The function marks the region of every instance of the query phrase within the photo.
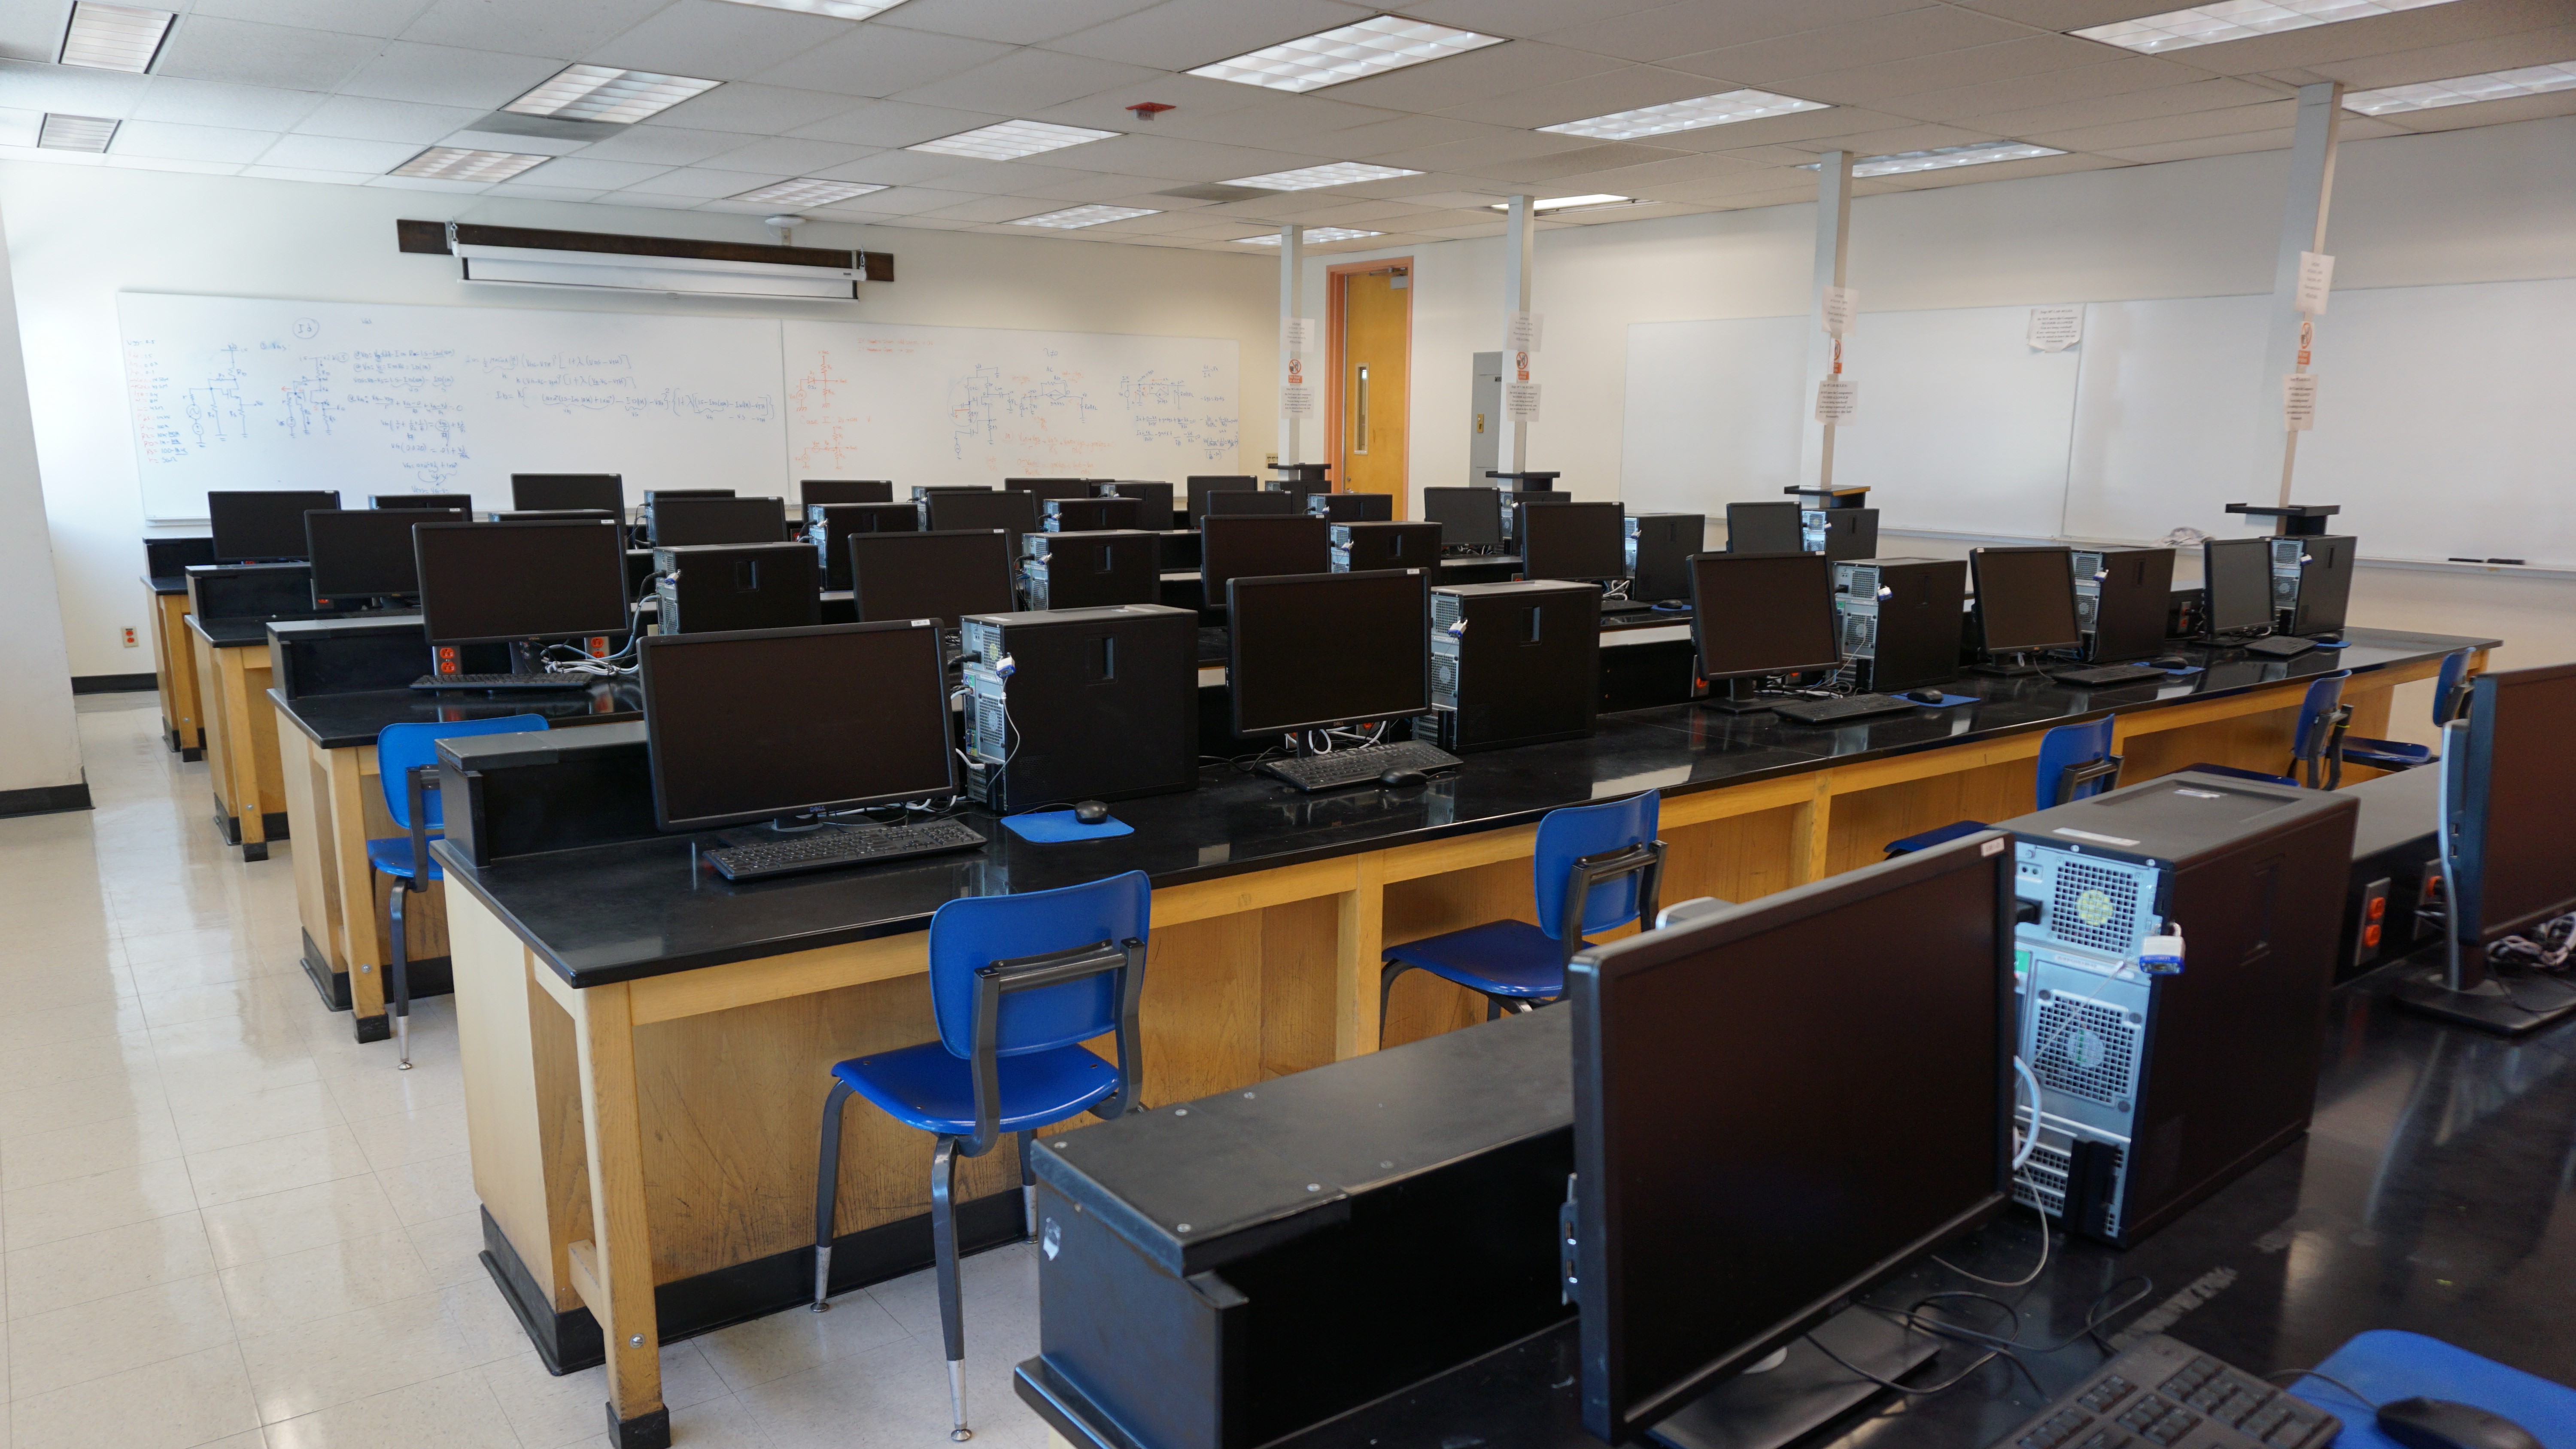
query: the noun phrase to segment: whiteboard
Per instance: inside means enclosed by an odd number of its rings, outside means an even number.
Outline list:
[[[1628,335],[1620,497],[1631,511],[1676,511],[1722,518],[1728,501],[1780,500],[1782,489],[1797,485],[1801,434],[1799,404],[1805,360],[1807,319],[1800,316],[1631,324]]]
[[[2278,483],[2261,490],[2266,446],[2277,450],[2277,403],[2267,417],[2254,386],[2266,345],[2268,295],[2091,303],[2085,313],[2084,367],[2076,403],[2063,532],[2074,538],[2151,542],[2184,525],[2219,536],[2245,531],[2245,520],[2224,514],[2225,503],[2276,498]],[[2274,427],[2268,438],[2257,437],[2266,422]],[[2276,451],[2267,466],[2277,480]]]
[[[2059,531],[2081,348],[2045,353],[2029,347],[2027,306],[1865,313],[1845,347],[1846,374],[1859,381],[1857,421],[1837,429],[1835,484],[1868,487],[1884,528],[2047,537]]]
[[[783,326],[788,467],[791,476],[887,478],[909,483],[992,483],[1015,475],[1180,480],[1193,473],[1235,472],[1240,445],[1238,343],[1232,339],[1066,333],[789,319]]]
[[[123,355],[144,511],[151,520],[204,519],[209,489],[338,488],[344,505],[362,506],[371,493],[471,492],[478,508],[508,509],[511,472],[620,472],[632,501],[652,487],[734,487],[746,493],[775,491],[782,480],[786,432],[781,402],[777,321],[495,308],[404,306],[127,293],[118,298]]]

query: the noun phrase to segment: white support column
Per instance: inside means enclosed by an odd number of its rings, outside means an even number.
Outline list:
[[[1533,197],[1520,193],[1509,198],[1504,246],[1504,308],[1507,322],[1510,313],[1531,310],[1534,226],[1533,221]],[[1508,458],[1504,471],[1517,473],[1526,470],[1528,422],[1524,419],[1511,422]],[[1507,339],[1504,361],[1506,385],[1517,376]]]
[[[1800,398],[1802,437],[1799,477],[1801,487],[1830,488],[1833,481],[1836,427],[1816,422],[1813,411],[1820,384],[1836,371],[1838,341],[1824,331],[1824,298],[1826,289],[1846,287],[1851,198],[1851,152],[1831,151],[1819,157],[1819,194],[1815,230],[1815,247],[1809,311],[1808,352],[1804,390]]]
[[[2278,252],[2263,373],[2260,378],[2257,438],[2277,441],[2278,471],[2273,468],[2274,447],[2262,448],[2253,469],[2253,498],[2276,485],[2279,504],[2291,502],[2298,433],[2285,425],[2282,393],[2284,376],[2310,370],[2300,359],[2303,326],[2312,319],[2297,309],[2297,296],[2302,252],[2324,253],[2343,90],[2340,82],[2320,82],[2299,88],[2291,166]]]
[[[1296,356],[1288,344],[1292,325],[1302,317],[1302,228],[1293,222],[1281,228],[1280,316],[1281,320],[1278,377],[1282,390],[1289,385],[1291,359]],[[1279,460],[1284,463],[1303,462],[1301,450],[1302,419],[1288,415],[1283,401],[1282,407]],[[1311,376],[1301,379],[1310,389],[1314,384]]]

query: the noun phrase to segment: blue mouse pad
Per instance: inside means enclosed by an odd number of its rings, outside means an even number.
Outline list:
[[[2311,641],[2315,648],[2326,650],[2341,650],[2350,647],[2350,641],[2346,640],[2328,641],[2315,641]]]
[[[1097,825],[1085,825],[1078,823],[1072,810],[1058,810],[1005,817],[1002,824],[1022,838],[1035,843],[1057,843],[1119,836],[1133,833],[1133,827],[1112,818]]]
[[[1949,694],[1945,692],[1939,704],[1918,706],[1925,708],[1950,708],[1962,705],[1982,702],[1980,697]]]
[[[2576,1449],[2576,1391],[2428,1337],[2395,1330],[2373,1330],[2355,1336],[2316,1367],[2316,1374],[2332,1376],[2379,1403],[2416,1396],[2467,1403],[2504,1416],[2531,1432],[2546,1449]],[[2374,1414],[2343,1390],[2312,1376],[2292,1382],[2293,1395],[2340,1418],[2345,1423],[2334,1449],[2400,1449],[2376,1424]]]
[[[2179,678],[2186,677],[2204,672],[2202,666],[2187,666],[2179,669],[2167,668],[2162,671],[2169,676]]]

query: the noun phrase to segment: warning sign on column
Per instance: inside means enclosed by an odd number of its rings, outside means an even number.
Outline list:
[[[2292,432],[2313,430],[2317,377],[2309,373],[2291,373],[2283,376],[2283,400],[2285,429]]]
[[[1820,381],[1814,415],[1817,422],[1830,425],[1849,425],[1857,419],[1857,384],[1855,379],[1844,377],[1829,377]]]
[[[1535,421],[1539,418],[1541,384],[1527,381],[1509,381],[1504,384],[1506,418],[1515,422]]]

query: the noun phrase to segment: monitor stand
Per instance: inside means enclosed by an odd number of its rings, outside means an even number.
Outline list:
[[[1728,691],[1722,696],[1713,693],[1699,702],[1702,707],[1724,713],[1739,714],[1771,710],[1775,701],[1760,697],[1757,677],[1737,677],[1725,681]]]
[[[1647,1436],[1670,1449],[1775,1449],[1801,1437],[1886,1390],[1878,1384],[1852,1374],[1803,1337],[1789,1345],[1782,1365],[1768,1372],[1738,1374],[1651,1427]],[[1899,1381],[1931,1362],[1941,1340],[1906,1328],[1869,1309],[1853,1307],[1817,1326],[1812,1335],[1854,1366],[1885,1379]]]
[[[1987,676],[2010,677],[2036,675],[2042,672],[2041,668],[2033,659],[2030,651],[2007,651],[1993,656],[1981,662],[1964,666],[1964,672]]]
[[[2576,1014],[2576,983],[2527,976],[2507,980],[2488,973],[2479,962],[2473,970],[2461,959],[2462,947],[2453,940],[2448,964],[2407,972],[2393,996],[2402,1008],[2443,1021],[2507,1036],[2522,1036]]]
[[[725,848],[774,843],[808,836],[824,827],[825,821],[821,813],[810,813],[777,817],[768,821],[716,831],[718,840]]]

